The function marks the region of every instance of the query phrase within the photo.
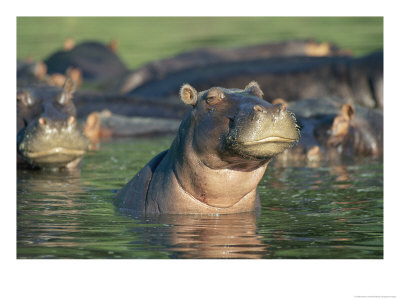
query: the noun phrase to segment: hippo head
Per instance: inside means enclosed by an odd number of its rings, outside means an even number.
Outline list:
[[[329,149],[333,149],[342,155],[351,157],[355,155],[370,155],[374,157],[379,157],[382,153],[382,128],[383,120],[379,113],[371,110],[365,115],[356,112],[355,108],[351,103],[346,103],[342,105],[340,113],[334,119],[328,133],[327,146]]]
[[[25,90],[17,94],[17,125],[18,129],[17,140],[18,153],[22,155],[23,159],[33,166],[44,168],[57,168],[66,166],[71,162],[76,160],[84,154],[88,146],[88,142],[78,125],[76,118],[76,110],[72,101],[72,97],[75,89],[75,85],[73,81],[68,78],[61,92],[56,89],[37,89],[30,91]]]
[[[299,128],[293,113],[289,112],[286,107],[280,104],[273,105],[262,99],[263,93],[256,82],[252,82],[243,89],[227,89],[219,87],[214,87],[208,90],[197,93],[195,89],[186,83],[180,90],[180,97],[184,102],[193,106],[191,117],[193,124],[193,148],[206,164],[217,168],[226,165],[242,169],[250,163],[254,166],[269,160],[276,155],[295,144],[299,138]]]
[[[327,143],[328,146],[333,147],[338,147],[345,139],[345,138],[349,133],[351,128],[350,124],[355,114],[355,109],[351,104],[347,103],[342,105],[340,114],[335,117],[333,121],[332,125],[329,131],[329,137]]]

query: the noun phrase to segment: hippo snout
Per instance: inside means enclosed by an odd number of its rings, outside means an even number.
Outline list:
[[[259,105],[254,105],[253,109],[254,109],[255,112],[267,113],[271,113],[275,115],[278,115],[285,112],[286,111],[286,107],[280,103],[277,103],[270,107],[263,107]]]
[[[253,109],[256,116],[261,119],[266,119],[270,118],[275,122],[279,119],[286,118],[290,112],[287,112],[286,107],[279,103],[272,106],[266,106],[254,105]]]
[[[297,142],[300,136],[299,126],[293,113],[289,111],[281,104],[270,105],[268,102],[262,103],[252,104],[252,108],[238,114],[235,121],[235,125],[231,128],[227,138],[227,145],[242,155],[260,158],[265,158],[274,156],[279,153],[292,146]]]
[[[52,166],[53,167],[62,166],[82,156],[86,151],[89,145],[87,138],[83,135],[82,131],[79,127],[75,117],[71,116],[64,120],[57,120],[55,121],[43,116],[38,119],[36,123],[25,129],[22,139],[19,145],[19,151],[25,159],[32,165],[44,167]]]

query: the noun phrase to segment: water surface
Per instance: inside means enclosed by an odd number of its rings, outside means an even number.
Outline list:
[[[104,142],[99,151],[89,153],[83,160],[80,170],[70,171],[17,170],[17,258],[291,258],[364,258],[383,258],[383,161],[368,159],[315,166],[300,165],[290,166],[280,166],[276,163],[270,165],[259,186],[262,209],[258,214],[254,213],[220,216],[193,216],[167,215],[156,217],[140,217],[127,215],[115,209],[112,200],[116,192],[127,182],[156,154],[169,147],[173,137],[161,137],[150,139],[130,139]]]

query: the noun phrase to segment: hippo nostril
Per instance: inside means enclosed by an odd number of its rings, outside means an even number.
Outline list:
[[[38,121],[40,125],[44,125],[43,126],[47,124],[48,122],[46,118],[42,117],[40,117]]]
[[[74,116],[70,116],[67,121],[69,125],[70,124],[71,125],[75,123],[76,122],[76,118]]]
[[[254,111],[258,112],[256,111],[260,112],[263,112],[264,110],[261,106],[257,105],[256,105],[253,107]]]

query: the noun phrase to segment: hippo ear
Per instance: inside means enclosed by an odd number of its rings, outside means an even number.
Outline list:
[[[25,91],[22,92],[17,94],[17,101],[21,101],[24,106],[29,106],[33,105],[34,101],[32,97],[29,92]]]
[[[63,89],[58,99],[58,102],[61,104],[66,104],[72,97],[72,96],[75,91],[76,87],[76,85],[74,81],[71,77],[67,77],[67,78],[64,84]]]
[[[353,118],[355,114],[355,110],[353,106],[349,103],[346,103],[342,105],[341,110],[341,114],[345,119],[349,120]]]
[[[284,99],[280,98],[277,98],[273,100],[272,103],[273,105],[277,104],[281,104],[283,107],[288,108],[289,106],[289,105]]]
[[[71,94],[75,92],[76,88],[76,84],[74,80],[69,76],[66,79],[66,80],[63,87],[63,91]]]
[[[36,63],[34,67],[34,74],[35,78],[42,79],[46,76],[47,72],[47,65],[43,62],[40,61]]]
[[[107,44],[109,45],[107,45],[110,50],[114,53],[116,53],[119,47],[119,43],[117,39],[113,39]]]
[[[197,92],[193,87],[188,84],[184,84],[181,88],[180,91],[180,95],[181,99],[185,104],[189,104],[193,106],[195,106],[197,102]]]
[[[74,47],[75,49],[75,43],[74,39],[73,39],[69,37],[68,38],[64,40],[63,45],[65,51],[69,51],[73,49]]]
[[[100,132],[101,121],[100,116],[98,112],[91,112],[93,113],[89,114],[84,125],[84,132],[87,138],[92,141],[94,138],[99,136]]]
[[[245,87],[245,91],[249,93],[262,99],[263,97],[263,93],[260,87],[257,82],[253,81],[252,81]]]

